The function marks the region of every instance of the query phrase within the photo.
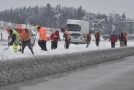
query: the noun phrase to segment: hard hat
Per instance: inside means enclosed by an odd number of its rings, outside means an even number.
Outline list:
[[[20,26],[16,26],[17,31],[18,30],[22,30],[22,27]]]
[[[9,33],[11,29],[10,28],[9,26],[7,29],[6,29],[8,33]]]
[[[36,25],[35,28],[37,29],[39,26],[40,25]]]

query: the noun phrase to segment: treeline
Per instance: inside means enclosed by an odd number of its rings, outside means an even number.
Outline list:
[[[86,11],[82,9],[81,5],[78,9],[77,9],[70,7],[61,7],[61,5],[57,5],[56,7],[53,7],[49,4],[48,3],[45,7],[43,6],[27,7],[29,8],[23,7],[17,8],[13,10],[12,8],[8,10],[2,11],[0,13],[0,20],[4,20],[8,22],[9,21],[13,23],[24,24],[29,23],[33,25],[37,25],[37,24],[42,26],[53,27],[60,27],[64,26],[64,23],[65,25],[67,19],[81,19],[86,13]]]
[[[107,15],[98,13],[99,14],[96,14],[88,12],[85,10],[80,6],[78,8],[68,7],[61,7],[61,5],[57,5],[56,7],[53,7],[49,4],[45,5],[47,6],[42,6],[26,7],[22,7],[14,9],[10,8],[12,9],[5,10],[0,12],[0,20],[5,20],[3,21],[9,22],[10,21],[11,23],[24,24],[39,25],[52,28],[57,28],[64,27],[67,21],[67,19],[77,19],[79,20],[84,19],[89,21],[90,22],[90,26],[89,30],[92,30],[97,29],[102,33],[110,33],[112,29],[114,29],[118,32],[117,33],[123,30],[127,30],[129,33],[133,33],[134,26],[133,23],[124,23],[124,20],[128,20],[127,19],[125,15],[126,14],[120,15],[116,13],[112,14],[111,12],[107,17]],[[123,21],[121,22],[116,22],[118,21]],[[132,22],[131,18],[130,21]]]

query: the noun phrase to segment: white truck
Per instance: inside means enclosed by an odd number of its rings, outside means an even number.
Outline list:
[[[84,39],[85,35],[89,32],[89,21],[81,20],[77,20],[69,19],[68,18],[67,23],[65,27],[70,33],[71,37],[71,41],[70,42],[72,43],[79,44],[82,43],[80,44],[85,43],[85,37]]]

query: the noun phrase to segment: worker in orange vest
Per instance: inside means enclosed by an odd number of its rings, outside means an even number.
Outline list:
[[[95,33],[95,40],[96,46],[99,46],[100,38],[100,34],[97,30]]]
[[[71,37],[69,31],[67,29],[61,28],[61,32],[65,33],[64,34],[63,36],[65,39],[65,45],[66,49],[68,49],[70,44]]]
[[[47,31],[45,27],[42,27],[38,25],[36,27],[39,33],[39,39],[38,44],[41,48],[41,50],[47,51],[46,42],[49,40],[47,36]]]
[[[91,38],[91,35],[89,31],[88,33],[85,37],[86,42],[87,44],[86,48],[89,46]]]
[[[24,53],[24,50],[26,46],[28,46],[32,53],[33,55],[34,53],[32,47],[31,48],[30,37],[31,33],[30,30],[26,29],[24,29],[20,26],[17,26],[16,29],[18,31],[22,44],[22,48],[21,52]]]
[[[125,46],[124,45],[124,41],[125,37],[124,35],[124,31],[123,31],[119,34],[120,46],[121,47]]]
[[[124,34],[124,46],[127,46],[128,37],[128,33],[126,31]]]

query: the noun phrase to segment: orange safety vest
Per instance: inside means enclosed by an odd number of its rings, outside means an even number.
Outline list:
[[[20,38],[22,41],[26,41],[30,39],[30,35],[31,33],[29,29],[27,33],[24,29],[21,29],[22,32],[20,34],[19,32]]]
[[[39,29],[39,40],[42,40],[47,41],[48,40],[46,32],[46,28],[42,27]]]

